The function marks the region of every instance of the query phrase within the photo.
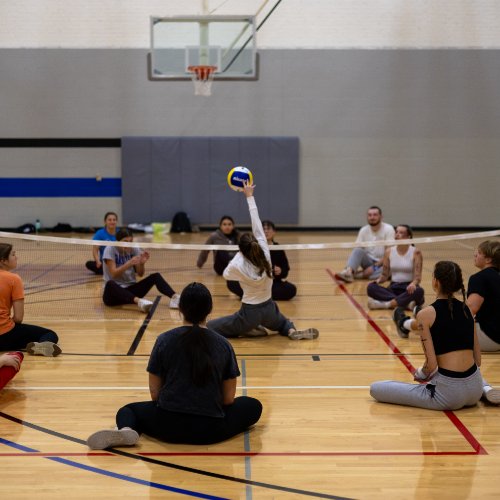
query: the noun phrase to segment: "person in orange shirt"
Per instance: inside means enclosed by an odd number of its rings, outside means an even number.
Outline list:
[[[12,272],[17,266],[17,256],[11,244],[0,243],[0,351],[12,351],[24,349],[31,355],[56,356],[61,353],[61,348],[57,345],[58,337],[56,333],[51,330],[38,326],[23,323],[24,313],[24,288],[21,278]]]

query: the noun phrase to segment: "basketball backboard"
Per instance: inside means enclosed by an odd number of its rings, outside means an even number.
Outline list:
[[[204,15],[196,16],[151,17],[151,52],[149,56],[148,72],[150,80],[191,80],[191,73],[187,68],[195,66],[215,66],[214,79],[225,80],[257,80],[256,33],[255,16],[228,15],[224,16]]]

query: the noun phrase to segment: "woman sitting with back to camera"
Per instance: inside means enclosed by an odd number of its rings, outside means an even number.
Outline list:
[[[373,398],[380,402],[404,405],[436,410],[456,410],[466,406],[474,406],[483,396],[483,381],[480,370],[481,360],[481,352],[474,326],[473,316],[465,301],[465,291],[460,267],[452,261],[440,261],[435,266],[432,281],[432,285],[437,297],[435,302],[419,311],[415,320],[407,318],[405,328],[418,328],[425,356],[425,364],[414,372],[414,379],[424,384],[415,384],[393,381],[374,382],[369,391]],[[456,299],[454,293],[461,291],[463,301]]]
[[[137,443],[140,434],[144,433],[165,442],[205,445],[219,442],[230,438],[246,430],[258,421],[262,412],[262,406],[259,400],[247,396],[235,397],[237,378],[240,374],[233,348],[224,337],[207,328],[206,320],[212,309],[212,298],[208,289],[201,283],[191,283],[185,287],[180,296],[179,309],[183,319],[183,325],[158,336],[150,358],[148,366],[151,401],[131,403],[121,408],[116,415],[117,430],[101,430],[91,435],[86,442],[91,449],[102,449],[114,446],[133,445]]]
[[[243,192],[247,199],[252,225],[252,233],[246,233],[241,236],[239,243],[239,251],[224,270],[223,277],[227,280],[233,280],[239,282],[243,291],[242,303],[239,311],[234,314],[209,321],[208,327],[226,337],[237,337],[241,336],[254,337],[267,335],[267,328],[293,340],[308,339],[314,339],[318,337],[319,333],[317,329],[311,328],[304,330],[297,330],[292,322],[281,313],[277,305],[272,299],[272,287],[273,281],[271,256],[268,244],[253,195],[255,186],[243,181]]]
[[[165,280],[160,273],[153,273],[137,282],[136,275],[142,278],[145,274],[145,263],[150,259],[150,254],[138,248],[130,247],[107,246],[103,252],[104,274],[105,284],[103,294],[103,302],[108,306],[115,306],[127,304],[136,304],[140,311],[148,313],[154,303],[143,298],[154,285],[159,292],[170,298],[169,308],[178,308],[179,296]],[[133,242],[133,232],[126,228],[121,228],[116,235],[116,241]]]

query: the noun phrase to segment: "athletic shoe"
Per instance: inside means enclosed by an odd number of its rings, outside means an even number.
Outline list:
[[[242,334],[243,337],[263,337],[268,335],[267,331],[264,327],[260,325],[246,333]]]
[[[351,283],[355,280],[354,279],[352,272],[351,272],[346,269],[335,274],[335,278],[339,280],[343,281],[347,283]]]
[[[354,273],[354,279],[359,279],[357,280],[363,279],[365,278],[364,271],[358,271]]]
[[[405,313],[404,309],[401,307],[395,307],[393,314],[393,319],[395,323],[397,329],[398,335],[402,338],[408,338],[410,332],[411,331],[404,327],[404,322],[408,319],[410,319]]]
[[[136,444],[139,438],[138,434],[135,430],[127,428],[117,430],[104,430],[98,431],[91,435],[87,440],[87,444],[90,449],[97,450],[106,449],[106,448],[122,446],[132,446]]]
[[[172,309],[178,309],[179,307],[180,295],[176,293],[170,299],[169,307]]]
[[[27,344],[26,349],[27,353],[33,355],[39,355],[49,357],[55,357],[61,354],[62,350],[56,343],[47,341],[43,342],[32,342]]]
[[[414,311],[412,310],[416,307],[416,303],[415,301],[411,301],[407,306],[407,309],[411,311]]]
[[[417,305],[412,309],[414,317],[416,317],[419,311],[422,310],[423,307],[421,305]]]
[[[146,299],[139,299],[137,303],[139,310],[145,313],[148,313],[153,305],[153,302],[150,301]]]
[[[490,386],[487,386],[483,389],[487,389],[485,388],[488,387],[490,388],[488,390],[484,390],[482,398],[491,404],[496,405],[500,405],[500,389],[491,388]]]
[[[312,339],[316,339],[319,335],[319,331],[315,328],[307,328],[309,329],[301,330],[295,330],[287,335],[292,340]]]
[[[381,309],[389,309],[389,303],[373,299],[374,298],[369,297],[367,302],[368,306],[368,308],[372,310]]]

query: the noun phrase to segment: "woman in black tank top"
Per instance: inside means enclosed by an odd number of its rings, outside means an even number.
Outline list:
[[[440,261],[435,265],[432,281],[433,288],[436,293],[436,302],[418,312],[415,320],[406,319],[405,326],[419,331],[425,356],[425,363],[414,372],[414,380],[428,383],[419,385],[390,381],[377,382],[371,385],[371,394],[378,401],[419,407],[438,410],[454,410],[467,406],[475,405],[483,394],[483,381],[480,373],[481,355],[474,327],[473,316],[465,302],[465,292],[461,269],[456,263],[449,261]],[[463,300],[457,300],[454,295],[460,291]]]

